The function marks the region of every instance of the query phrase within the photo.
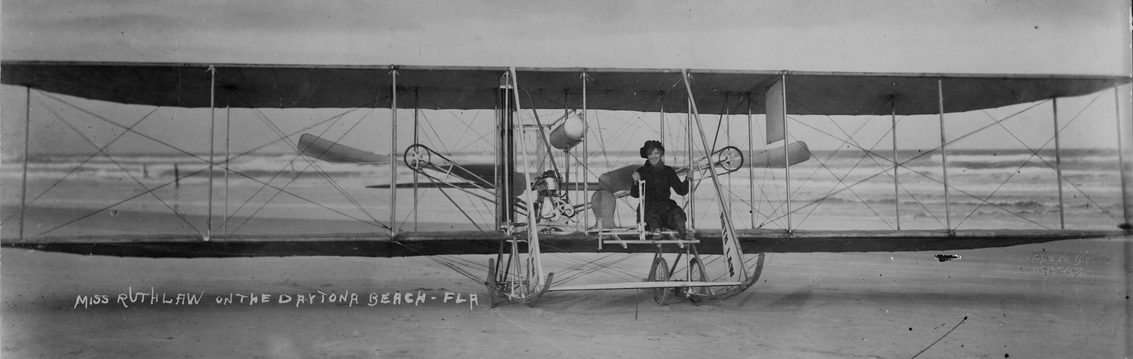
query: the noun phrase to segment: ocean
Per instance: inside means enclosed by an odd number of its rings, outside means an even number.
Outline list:
[[[210,221],[215,233],[269,233],[299,230],[315,232],[382,231],[395,226],[401,229],[489,229],[493,220],[491,194],[484,191],[429,187],[430,180],[417,176],[420,189],[399,188],[392,217],[390,189],[366,189],[367,185],[389,185],[390,164],[346,164],[315,161],[293,154],[246,154],[224,162],[224,155],[215,155],[212,175],[211,222],[207,154],[191,155],[116,155],[113,160],[104,156],[39,156],[28,162],[25,216],[25,235],[109,234],[204,231]],[[898,151],[899,167],[894,181],[892,151],[813,151],[811,159],[790,168],[790,219],[788,224],[786,170],[745,167],[719,178],[737,228],[808,229],[940,229],[1057,228],[1111,229],[1123,221],[1117,151],[1073,148],[1061,151],[1062,193],[1061,211],[1053,151],[962,149],[947,152],[947,196],[941,152]],[[23,168],[21,159],[6,159],[2,172],[3,234],[18,235]],[[700,181],[694,196],[673,198],[684,205],[690,200],[696,228],[720,228],[720,203],[708,180]],[[635,151],[597,154],[588,159],[590,181],[610,169],[643,163]],[[184,224],[169,227],[113,218],[126,212]],[[456,163],[493,163],[491,153],[467,153],[448,156]],[[618,225],[632,225],[634,202],[627,198],[619,201]],[[399,161],[397,183],[413,184],[415,174]],[[326,222],[297,229],[278,225],[289,220]],[[677,150],[665,157],[674,168],[688,163]],[[562,221],[563,226],[581,228],[586,214]],[[581,165],[571,164],[571,181],[582,177]],[[588,196],[577,193],[569,197],[574,204],[584,203]]]

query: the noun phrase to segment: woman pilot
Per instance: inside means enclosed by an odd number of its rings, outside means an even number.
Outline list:
[[[632,174],[634,184],[631,188],[630,195],[635,198],[640,197],[638,182],[645,181],[644,215],[645,231],[660,232],[662,228],[675,229],[678,233],[681,239],[691,239],[687,231],[686,222],[687,216],[683,209],[674,201],[670,197],[670,189],[677,194],[683,196],[689,192],[692,175],[691,170],[683,182],[678,178],[674,169],[664,164],[663,157],[665,150],[661,142],[654,140],[648,140],[640,150],[641,157],[647,159],[646,163]]]

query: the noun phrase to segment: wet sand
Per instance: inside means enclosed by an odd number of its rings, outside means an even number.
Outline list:
[[[995,358],[1074,357],[1110,358],[1127,356],[1129,276],[1123,269],[1129,238],[1111,238],[950,252],[963,258],[941,263],[929,253],[771,254],[761,281],[747,292],[725,300],[696,304],[677,299],[658,307],[644,291],[620,291],[549,293],[533,305],[506,305],[490,309],[484,286],[437,262],[484,265],[486,256],[381,259],[324,257],[219,259],[167,259],[96,257],[11,249],[0,249],[3,357],[251,357],[284,358],[329,357],[429,358],[466,356],[597,357],[868,357],[895,358],[980,357]],[[639,254],[602,271],[573,280],[569,284],[596,283],[645,277],[650,256]],[[569,277],[563,270],[579,260],[596,259],[604,255],[562,256],[548,256],[547,269]],[[380,304],[381,293],[424,293],[427,299],[422,304]],[[198,295],[200,304],[179,304],[177,294]],[[346,301],[322,302],[320,293],[348,296]],[[248,303],[264,294],[270,295],[268,302]],[[369,306],[369,294],[378,294],[376,306]],[[117,300],[133,293],[137,302]],[[301,294],[316,301],[297,303]],[[350,293],[358,294],[358,304],[350,303]],[[479,305],[466,300],[476,293]],[[160,300],[148,298],[151,288]],[[455,295],[446,304],[445,292]],[[466,302],[456,304],[456,293]]]

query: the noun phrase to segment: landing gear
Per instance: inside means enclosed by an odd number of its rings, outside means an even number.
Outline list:
[[[690,282],[702,282],[707,281],[706,271],[703,262],[698,258],[694,258],[689,261],[688,273]],[[689,301],[698,302],[703,298],[711,294],[710,288],[706,287],[685,287],[682,291],[685,296],[691,300]]]
[[[670,274],[669,267],[666,261],[658,254],[654,259],[647,280],[653,282],[661,282],[668,281]],[[654,301],[659,305],[663,306],[670,294],[671,288],[655,288],[649,290]]]
[[[488,277],[484,283],[489,291],[489,303],[492,308],[504,303],[514,303],[527,304],[533,302],[548,291],[553,280],[554,273],[547,273],[545,278],[541,276],[542,266],[538,258],[538,251],[525,253],[519,252],[517,246],[518,240],[510,240],[510,246],[502,243],[498,257],[499,261],[492,258],[488,258]],[[510,253],[504,250],[506,245],[511,247]]]

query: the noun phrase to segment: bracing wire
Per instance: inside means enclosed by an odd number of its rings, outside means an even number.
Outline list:
[[[858,165],[864,161],[867,157],[872,159],[872,155],[866,154],[866,155],[858,159],[858,161],[840,177],[836,174],[822,161],[817,161],[820,166],[837,179],[838,183],[844,186],[846,186],[844,179],[849,176]],[[854,191],[847,187],[846,189],[852,194],[876,216],[891,229],[893,229],[892,225],[891,225],[859,195]],[[798,225],[801,226],[810,215],[817,209],[819,205],[815,205],[803,218],[799,220]],[[872,151],[884,138],[884,134],[874,144],[869,151]],[[847,134],[851,142],[853,142],[856,146],[861,147],[852,137],[852,135]],[[822,197],[823,201],[829,197],[830,193],[828,191],[827,196]],[[859,129],[863,127],[866,122],[863,122],[863,125]],[[840,129],[842,128],[836,124],[835,125]],[[831,192],[835,189],[832,187]],[[802,121],[794,121],[798,123]],[[798,187],[801,188],[802,184]],[[884,172],[888,174],[888,171]]]
[[[128,130],[116,135],[104,145],[98,148],[98,150],[73,167],[66,173],[41,192],[22,206],[29,206],[64,180],[92,159],[98,156],[98,153],[104,150],[128,133],[135,127],[148,118],[157,111],[158,107],[154,107],[151,111],[127,128]],[[6,223],[12,218],[21,212],[14,212],[0,222],[0,226]],[[44,104],[41,99],[38,103]]]
[[[185,155],[206,163],[209,162],[202,157],[175,146],[164,141],[162,141],[133,129],[134,126],[127,127],[116,123],[102,116],[80,107],[48,93],[44,93],[43,95],[58,102],[66,105],[97,119],[122,129],[129,133],[133,133]],[[232,161],[249,155],[263,148],[267,147],[284,140],[286,137],[273,140],[245,152],[239,153],[220,163],[227,163]],[[348,111],[330,118],[318,122],[293,132],[287,136],[294,135],[331,121],[355,110],[348,110]]]
[[[942,147],[936,147],[931,149],[898,164],[899,166],[904,167],[915,173],[920,173],[908,168],[906,164],[939,150]],[[996,124],[990,124],[962,135],[945,143],[945,145],[954,143],[989,128]],[[1043,101],[1035,104],[995,122],[1001,122],[1014,117],[1047,101]],[[881,171],[865,178],[847,187],[848,188],[858,185],[887,172],[888,171]],[[806,207],[816,204],[820,200],[816,200],[791,211],[796,212]],[[979,197],[971,194],[961,189],[950,187],[960,192],[973,198],[979,199]],[[932,181],[941,182],[926,175],[925,177]],[[831,194],[836,194],[841,192],[846,189],[836,191]],[[860,149],[872,153],[871,151],[858,147]],[[1019,214],[1011,213],[1017,216]]]
[[[252,112],[281,138],[285,138],[287,143],[296,150],[296,153],[288,163],[291,164],[300,157],[304,157],[309,165],[305,167],[275,193],[250,215],[245,218],[246,219],[231,232],[234,233],[238,231],[265,207],[289,185],[299,178],[302,173],[312,166],[316,166],[316,171],[323,175],[334,187],[373,221],[383,227],[388,227],[374,218],[356,201],[350,196],[327,174],[314,164],[312,160],[308,159],[302,154],[302,150],[295,144],[259,110]],[[249,196],[248,200],[234,211],[233,214],[237,213],[272,181],[280,175],[287,167],[285,166],[274,173],[272,177],[251,196]],[[345,116],[337,116],[334,122],[319,134],[322,135],[339,120]],[[361,118],[354,125],[355,127],[361,122]]]
[[[480,232],[485,232],[467,213],[460,205],[455,202],[452,197],[448,195],[444,189],[438,185],[437,189],[467,218]],[[424,177],[431,179],[429,180],[435,184],[438,182],[430,176],[426,176]]]
[[[921,201],[909,190],[904,185],[899,183],[899,187],[902,189],[927,213],[942,226],[945,224]],[[867,150],[859,145],[855,142],[851,145],[860,150],[872,159],[879,157],[884,158],[872,151],[883,139],[884,134],[874,146]],[[850,144],[849,142],[812,126],[804,122],[796,121],[799,124],[809,127],[814,130],[835,139],[842,140],[842,144]],[[933,179],[929,176],[904,166],[904,164],[914,160],[920,156],[898,163],[896,159],[892,161],[899,166],[904,167],[910,171],[926,178]],[[873,175],[869,179],[881,174],[885,174],[891,178],[894,176],[888,172],[892,168],[882,168],[882,170]],[[931,149],[925,154],[933,153],[937,149]],[[827,197],[833,195],[837,193],[827,193]],[[841,145],[838,150],[833,151],[836,153],[841,150]],[[813,176],[817,169],[810,174]],[[818,200],[824,200],[827,198],[823,197]],[[892,130],[887,130],[885,134],[887,134]],[[832,154],[828,157],[834,156]]]
[[[313,166],[320,175],[321,175],[352,204],[376,223],[381,223],[377,220],[359,203],[351,196],[330,176],[317,165],[312,159],[308,158],[302,154],[303,150],[293,143],[288,138],[287,142],[295,148],[297,154],[289,162],[291,165],[297,158],[301,157],[309,164],[305,167],[282,187],[285,188],[299,178],[299,176],[309,168]],[[254,113],[280,136],[287,136],[276,126],[261,112],[257,110]],[[251,216],[247,217],[237,230],[250,220],[257,213],[269,203],[280,192],[277,192],[260,206]],[[343,137],[359,124],[363,118],[360,118],[351,128],[345,131],[343,135],[339,136],[335,141],[339,140]],[[320,136],[330,129],[337,120],[321,132]],[[280,169],[272,178],[273,179],[280,174],[286,167]],[[249,197],[249,201],[255,196]],[[236,211],[238,213],[239,207]]]
[[[53,115],[90,145],[96,149],[97,153],[101,154],[111,161],[137,184],[145,190],[145,193],[149,193],[180,219],[188,225],[200,235],[200,230],[196,228],[193,224],[180,213],[175,210],[166,202],[143,183],[108,153],[104,151],[106,146],[101,147],[96,144],[85,134],[80,131],[72,124],[43,102],[43,100],[37,97],[37,101]],[[95,212],[98,213],[109,208],[107,207]]]
[[[956,225],[958,227],[975,213],[981,207],[985,204],[1016,174],[1032,160],[1037,157],[1050,168],[1054,166],[1044,159],[1038,152],[1047,147],[1054,139],[1053,135],[1045,142],[1036,149],[1030,147],[1011,131],[1000,122],[995,122],[1018,142],[1031,152],[1031,156],[1017,168],[994,190],[985,198],[966,216]],[[1094,102],[1100,95],[1093,98],[1082,110],[1069,121],[1060,129],[1056,129],[1060,132],[1079,118],[1080,114]],[[1091,197],[1084,193],[1082,193],[1088,200],[1101,208]],[[1045,229],[1051,229],[1035,221],[1030,222],[1037,224]],[[1072,181],[1065,181],[1071,184],[1077,190],[1082,191],[1075,185],[1073,185]],[[1105,211],[1110,218],[1114,219],[1112,215]],[[991,116],[984,110],[985,115]]]

